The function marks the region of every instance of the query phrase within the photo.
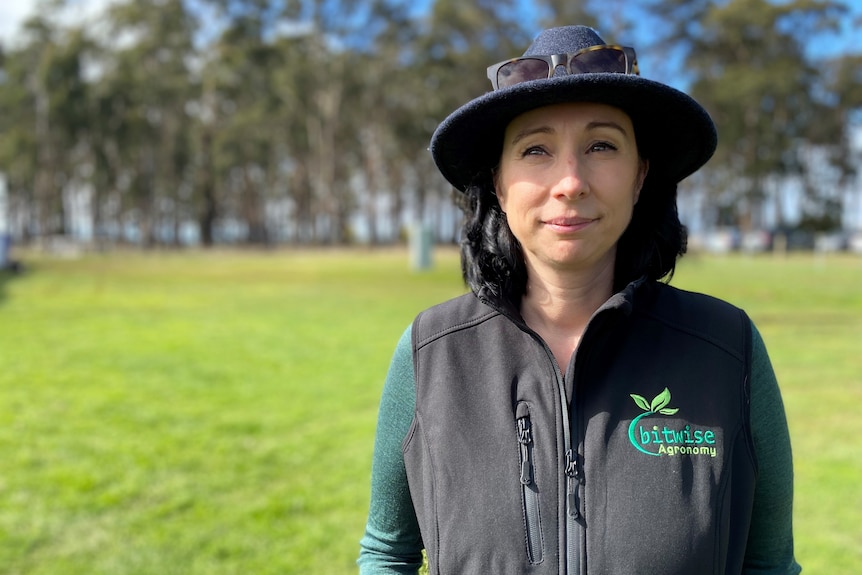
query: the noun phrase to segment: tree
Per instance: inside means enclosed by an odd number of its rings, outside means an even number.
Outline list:
[[[435,128],[447,115],[468,101],[490,90],[491,86],[486,76],[486,68],[507,55],[518,56],[529,42],[531,33],[523,29],[514,1],[486,1],[467,3],[456,0],[437,0],[433,5],[416,43],[413,63],[420,74],[416,79],[416,105],[414,109],[414,120],[421,132],[416,135],[423,145],[413,148],[416,154],[413,160],[416,179],[415,220],[430,221],[433,229],[439,229],[440,224],[427,216],[426,209],[430,204],[444,209],[450,209],[452,188],[445,183],[434,166],[427,151],[428,144]]]
[[[537,1],[528,6],[521,0],[436,0],[420,11],[412,0],[211,0],[121,0],[111,3],[93,27],[63,25],[54,14],[71,0],[44,0],[46,9],[28,23],[23,43],[5,50],[0,60],[0,168],[7,178],[18,234],[62,234],[75,219],[64,211],[74,197],[91,197],[92,218],[101,237],[153,245],[180,241],[180,227],[196,221],[204,245],[222,240],[247,242],[348,243],[364,231],[372,243],[393,241],[416,219],[433,228],[441,240],[456,239],[458,215],[451,202],[453,191],[434,166],[427,148],[434,129],[453,109],[491,89],[484,72],[490,63],[522,53],[539,27],[577,23],[597,26],[607,41],[631,43],[639,24],[623,0]],[[848,125],[860,122],[859,54],[813,60],[805,42],[833,26],[844,13],[838,0],[651,0],[659,39],[651,49],[666,52],[648,62],[686,63],[676,74],[715,117],[721,136],[715,160],[699,176],[728,222],[742,227],[759,224],[765,202],[777,197],[775,184],[791,177],[807,186],[806,214],[820,223],[840,219],[841,194],[824,187],[821,168],[847,183],[859,161],[851,153]],[[200,24],[204,8],[216,16],[205,29]]]
[[[829,121],[818,124],[816,137],[820,147],[828,156],[828,162],[840,173],[838,180],[842,188],[847,188],[860,173],[858,166],[862,160],[862,151],[852,143],[852,138],[862,132],[862,54],[847,53],[838,56],[825,63],[824,69],[826,76],[826,92],[834,104],[833,112],[829,117]],[[835,229],[841,225],[843,204],[839,189],[837,194],[827,198],[829,202],[817,201],[822,194],[808,194],[816,200],[808,203],[803,214],[803,222],[812,219],[826,222],[826,229]],[[862,202],[862,189],[856,189],[857,202]],[[854,23],[857,29],[862,29],[862,19]],[[809,181],[808,190],[817,189],[814,183]]]
[[[80,28],[63,29],[47,17],[36,15],[25,22],[25,41],[23,45],[8,51],[4,59],[4,80],[0,94],[0,105],[3,109],[0,131],[4,134],[4,145],[0,146],[0,169],[7,173],[12,204],[29,217],[23,233],[28,236],[42,236],[65,233],[66,227],[64,192],[78,174],[76,169],[82,156],[89,122],[87,103],[88,89],[83,75],[82,60],[89,42]]]
[[[795,0],[779,3],[762,0],[730,0],[726,2],[660,0],[654,4],[655,11],[670,23],[670,31],[660,42],[679,46],[684,51],[687,76],[691,79],[691,93],[711,112],[719,131],[719,145],[706,178],[714,202],[728,222],[744,229],[763,225],[762,210],[767,194],[767,181],[777,182],[791,176],[804,177],[809,166],[800,155],[801,150],[824,143],[819,128],[826,124],[834,127],[833,139],[844,129],[835,123],[836,106],[823,98],[824,84],[821,69],[806,52],[807,43],[818,33],[835,28],[846,8],[839,2],[812,0]]]
[[[277,99],[273,83],[273,70],[281,66],[280,54],[265,41],[263,15],[255,12],[235,19],[222,34],[215,47],[216,58],[207,70],[207,86],[214,101],[217,130],[213,136],[213,154],[217,185],[222,188],[222,201],[227,208],[237,214],[246,227],[245,240],[263,245],[271,240],[266,218],[266,207],[273,180],[273,121],[270,116],[276,105]]]
[[[101,47],[93,89],[94,123],[93,153],[100,210],[99,221],[109,216],[115,216],[115,230],[133,225],[139,237],[134,238],[146,245],[178,240],[180,221],[189,215],[188,202],[192,190],[189,171],[192,158],[190,137],[192,121],[188,113],[188,105],[197,98],[197,89],[189,65],[196,23],[181,0],[130,0],[111,6],[107,13],[108,36],[100,39]],[[112,201],[116,208],[109,214],[106,202]]]

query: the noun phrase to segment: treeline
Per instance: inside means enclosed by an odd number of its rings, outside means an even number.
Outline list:
[[[598,27],[607,41],[636,45],[645,76],[666,81],[682,77],[691,91],[713,114],[720,130],[720,148],[710,167],[687,184],[707,193],[711,223],[755,226],[779,183],[793,177],[807,190],[800,224],[829,230],[841,224],[842,198],[837,186],[856,176],[849,129],[862,113],[862,54],[819,55],[811,48],[850,24],[846,2],[823,0],[651,0],[635,4],[624,0],[534,0],[432,0],[124,0],[111,4],[98,20],[74,25],[52,16],[61,12],[62,0],[49,0],[0,54],[0,174],[5,175],[10,232],[20,241],[65,235],[148,246],[192,242],[207,245],[220,242],[308,244],[397,241],[412,222],[424,221],[442,241],[454,239],[458,222],[451,206],[451,191],[434,167],[427,149],[432,130],[452,109],[491,88],[484,75],[487,64],[520,54],[540,27],[580,22]]]

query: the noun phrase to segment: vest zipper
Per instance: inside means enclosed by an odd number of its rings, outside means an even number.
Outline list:
[[[567,512],[567,575],[579,575],[587,571],[585,507],[584,497],[585,489],[581,489],[585,484],[582,462],[578,454],[580,423],[579,420],[567,436],[569,448],[566,454],[566,470],[568,493]],[[590,321],[575,352],[575,362],[582,365],[592,348],[592,343],[606,324],[597,312]],[[576,414],[579,407],[577,403],[577,395],[579,380],[583,378],[583,366],[579,370],[572,370],[572,399],[570,408],[572,413]]]
[[[578,523],[575,514],[580,515],[577,503],[577,492],[574,482],[574,476],[569,474],[570,468],[573,472],[575,468],[570,462],[577,462],[573,457],[573,452],[574,445],[570,427],[569,406],[564,378],[549,347],[540,338],[536,336],[543,345],[556,371],[556,381],[560,398],[563,436],[563,445],[566,457],[563,469],[566,485],[565,526],[565,575],[580,575],[580,567],[582,542]]]
[[[517,426],[520,455],[520,480],[525,514],[526,542],[528,559],[531,564],[541,563],[543,559],[543,538],[539,507],[539,501],[534,471],[532,456],[534,441],[528,405],[520,402],[517,407]]]
[[[577,463],[571,448],[566,451],[566,464],[565,473],[567,477],[567,504],[568,514],[576,519],[580,516],[578,495],[579,487],[577,479]]]
[[[577,520],[581,517],[579,497],[580,485],[578,480],[577,459],[572,449],[567,449],[566,454],[566,467],[565,471],[567,488],[566,539],[567,546],[566,559],[566,575],[580,575],[582,549],[580,533],[580,526]]]
[[[490,303],[490,300],[482,299],[487,303],[511,319],[526,332],[531,335],[544,350],[555,371],[557,389],[559,394],[562,421],[563,439],[562,444],[566,450],[567,459],[562,470],[566,479],[567,494],[574,493],[573,497],[566,497],[565,528],[565,547],[559,550],[565,554],[566,575],[580,575],[581,567],[581,556],[585,547],[584,534],[578,521],[572,513],[573,508],[581,518],[583,514],[578,510],[577,491],[573,482],[575,477],[570,477],[566,471],[569,466],[569,454],[573,453],[574,446],[571,434],[569,412],[569,403],[567,398],[564,377],[560,367],[557,363],[555,357],[545,341],[533,330],[523,322],[519,315],[510,313],[505,309]],[[572,508],[571,503],[577,504]]]

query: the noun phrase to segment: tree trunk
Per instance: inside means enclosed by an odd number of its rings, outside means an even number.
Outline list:
[[[212,158],[212,135],[208,127],[201,132],[201,164],[198,177],[198,185],[201,203],[197,217],[202,246],[211,247],[214,243],[214,229],[217,216],[217,203],[215,191],[215,170]]]

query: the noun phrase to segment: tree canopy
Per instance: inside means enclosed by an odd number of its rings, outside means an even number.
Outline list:
[[[484,74],[486,65],[521,52],[540,27],[579,22],[597,27],[607,40],[636,46],[645,65],[678,77],[715,118],[721,136],[716,156],[690,184],[709,197],[709,223],[748,227],[764,225],[764,202],[780,200],[780,184],[790,178],[802,183],[806,194],[798,222],[776,222],[827,229],[841,225],[842,196],[837,186],[856,176],[852,134],[862,126],[862,53],[817,53],[811,42],[835,35],[851,15],[846,2],[835,0],[646,0],[634,11],[622,0],[593,1],[435,0],[420,5],[410,0],[121,0],[110,5],[97,21],[73,24],[53,16],[65,1],[45,0],[45,8],[25,23],[17,42],[0,47],[0,170],[7,182],[12,233],[24,240],[65,233],[104,242],[129,242],[144,246],[219,242],[312,244],[397,241],[413,220],[428,222],[442,241],[457,235],[450,188],[435,169],[426,148],[435,126],[456,107],[490,89]],[[643,19],[662,23],[644,30]]]

